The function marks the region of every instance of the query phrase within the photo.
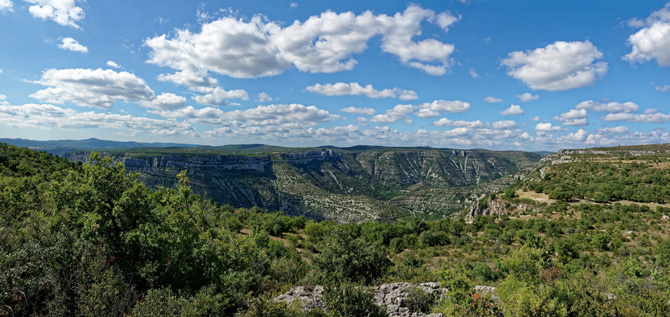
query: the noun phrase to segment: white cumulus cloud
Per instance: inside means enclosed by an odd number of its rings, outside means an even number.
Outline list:
[[[579,42],[568,42],[558,41],[545,47],[533,50],[512,52],[502,61],[502,65],[508,67],[507,74],[522,81],[532,89],[539,90],[559,91],[584,87],[594,84],[597,79],[605,75],[608,69],[607,63],[597,61],[603,58],[603,53],[589,41]]]
[[[226,90],[221,87],[193,87],[192,90],[203,94],[201,95],[196,95],[191,98],[198,103],[204,105],[221,106],[226,104],[225,100],[230,99],[237,99],[248,100],[248,93],[244,90],[240,89],[230,90]]]
[[[270,21],[259,15],[246,20],[228,16],[203,24],[199,33],[184,29],[177,30],[174,36],[162,35],[147,39],[145,43],[151,50],[149,62],[177,70],[176,74],[163,74],[164,80],[179,81],[175,76],[196,75],[204,77],[210,72],[238,78],[252,78],[278,75],[293,66],[303,72],[320,73],[330,73],[353,69],[358,62],[352,56],[366,50],[368,41],[377,34],[382,36],[382,50],[397,56],[405,65],[421,69],[431,74],[443,75],[450,64],[449,57],[454,50],[453,45],[440,42],[434,39],[425,39],[417,42],[412,39],[421,34],[421,22],[425,20],[437,24],[444,29],[459,19],[449,19],[447,12],[439,14],[412,4],[403,12],[390,16],[382,14],[376,15],[370,11],[357,15],[352,12],[337,13],[329,11],[313,16],[302,22],[296,20],[293,24],[283,27],[280,23]]]
[[[500,121],[492,122],[491,125],[492,128],[497,129],[509,129],[515,127],[516,127],[516,122],[511,120],[502,120]]]
[[[667,85],[659,86],[654,85],[655,90],[661,92],[669,92],[670,90],[670,85],[666,84]]]
[[[663,67],[670,66],[670,2],[661,9],[653,13],[644,21],[636,20],[635,26],[644,27],[634,34],[630,35],[627,42],[632,49],[630,53],[624,56],[624,60],[634,63],[656,60],[657,64]]]
[[[433,122],[433,126],[452,126],[466,128],[480,128],[484,126],[483,122],[479,120],[473,121],[465,121],[463,120],[453,121],[447,118],[441,118],[440,120]]]
[[[573,133],[568,134],[565,138],[568,142],[583,142],[587,140],[588,135],[587,131],[583,130],[584,129],[579,129],[579,130]]]
[[[417,108],[412,105],[396,105],[394,108],[387,110],[385,114],[376,115],[369,120],[371,121],[381,123],[393,123],[401,120],[406,119],[407,115],[413,112]]]
[[[262,92],[258,94],[258,98],[259,102],[261,102],[272,101],[273,99],[270,95],[265,92]]]
[[[191,88],[204,86],[209,87],[215,86],[219,83],[217,80],[208,76],[206,72],[200,71],[180,71],[170,74],[161,74],[157,77],[159,81],[168,81],[178,85],[186,86]]]
[[[110,60],[111,61],[107,61],[106,65],[109,67],[118,69],[118,68],[122,67],[120,65],[115,62]]]
[[[457,100],[452,101],[442,100],[436,100],[431,103],[425,103],[419,106],[419,111],[417,112],[417,116],[426,118],[427,117],[436,117],[440,115],[440,113],[461,113],[466,111],[470,109],[470,105],[469,103]]]
[[[484,101],[488,103],[501,103],[503,100],[500,98],[495,97],[491,96],[486,96],[488,97],[484,98]]]
[[[0,0],[0,12],[11,11],[13,11],[13,3],[10,1],[12,0]]]
[[[572,126],[580,126],[589,125],[587,120],[588,114],[585,109],[571,109],[569,112],[563,113],[553,119],[560,121],[563,125]]]
[[[628,132],[631,130],[627,127],[623,126],[618,126],[616,127],[609,127],[598,129],[596,131],[597,133],[606,134],[623,134]]]
[[[320,109],[314,106],[306,106],[299,104],[280,104],[276,105],[258,106],[258,107],[245,110],[237,110],[226,113],[220,118],[224,120],[236,120],[243,121],[247,124],[255,123],[261,125],[267,124],[311,122],[313,123],[324,122],[337,118],[337,116],[333,116],[326,110]]]
[[[585,109],[593,111],[599,112],[622,113],[620,112],[628,113],[638,111],[640,106],[632,102],[624,102],[626,103],[614,102],[602,103],[589,100],[588,101],[584,101],[575,106],[576,109]]]
[[[348,83],[339,82],[334,84],[320,84],[318,83],[314,85],[306,87],[307,91],[328,96],[360,95],[372,98],[398,98],[402,100],[413,100],[418,98],[417,93],[411,90],[403,90],[399,88],[377,90],[371,85],[362,86],[356,82]]]
[[[363,108],[351,107],[347,107],[342,109],[339,111],[350,113],[362,115],[373,115],[376,113],[375,109],[371,108]]]
[[[49,69],[43,73],[41,79],[35,83],[49,87],[31,94],[30,97],[46,102],[61,104],[68,102],[87,107],[110,108],[118,100],[141,101],[148,101],[154,99],[154,93],[147,85],[144,80],[128,72],[117,72],[112,70],[94,69]]]
[[[525,113],[520,106],[521,105],[511,105],[510,107],[500,112],[500,115],[506,116],[509,115],[521,115]]]
[[[138,132],[164,136],[188,134],[193,134],[193,128],[190,124],[173,120],[152,119],[144,117],[106,113],[86,112],[78,112],[74,110],[47,104],[27,104],[19,106],[0,105],[0,121],[7,125],[28,128],[38,128],[42,129],[53,128],[64,130],[74,130],[102,128],[123,131]]]
[[[62,39],[62,43],[58,46],[60,49],[73,51],[76,52],[86,53],[88,52],[88,48],[86,46],[82,45],[76,40],[70,37],[67,37]]]
[[[523,102],[528,102],[539,99],[539,95],[534,95],[530,93],[523,93],[525,94],[515,96],[518,98]]]
[[[649,110],[642,114],[622,113],[611,113],[607,115],[602,119],[605,121],[622,121],[633,122],[656,123],[663,123],[670,122],[670,114],[664,114],[653,110],[649,111]]]
[[[535,128],[536,131],[541,132],[548,132],[561,131],[565,131],[565,129],[559,126],[554,126],[550,123],[538,123]]]
[[[182,108],[186,105],[186,98],[181,96],[176,95],[171,93],[162,93],[152,100],[146,101],[141,101],[140,104],[146,107],[161,110],[173,110],[177,109]]]
[[[75,0],[24,0],[27,2],[33,4],[33,5],[29,7],[29,11],[33,16],[44,20],[48,19],[64,26],[70,26],[76,28],[81,28],[77,23],[84,18],[84,12],[82,8],[77,5]]]

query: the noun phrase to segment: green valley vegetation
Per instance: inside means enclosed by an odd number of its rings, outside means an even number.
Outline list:
[[[663,148],[646,147],[643,154],[626,149],[620,160],[615,153],[558,154],[542,161],[528,178],[474,203],[470,212],[435,220],[410,215],[393,221],[371,221],[355,223],[310,220],[303,216],[293,217],[255,207],[239,209],[209,201],[192,192],[188,171],[175,173],[175,188],[156,186],[155,191],[143,184],[138,173],[128,173],[123,165],[93,153],[88,164],[76,164],[51,155],[0,144],[0,316],[84,315],[89,316],[150,316],[163,315],[198,316],[385,316],[385,308],[374,304],[371,287],[394,282],[439,282],[447,291],[446,296],[437,299],[413,288],[406,305],[416,312],[433,312],[451,316],[663,316],[670,314],[670,207],[665,199],[662,204],[635,203],[635,196],[613,197],[605,203],[579,192],[569,197],[549,197],[557,187],[556,178],[579,180],[578,176],[590,170],[585,164],[608,162],[614,168],[594,174],[594,180],[576,181],[570,188],[577,190],[596,184],[612,184],[628,177],[639,177],[642,183],[624,184],[623,189],[660,186],[670,172],[664,165],[670,156]],[[324,310],[302,311],[298,302],[289,304],[272,300],[292,287],[324,285]],[[481,291],[479,285],[495,287],[494,293]]]

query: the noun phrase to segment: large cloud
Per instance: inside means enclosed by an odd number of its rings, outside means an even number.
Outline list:
[[[13,5],[11,1],[12,0],[0,0],[0,12],[8,11],[12,11],[13,9]]]
[[[377,90],[371,85],[362,86],[356,82],[348,83],[339,82],[334,84],[320,84],[318,83],[314,85],[306,87],[307,91],[324,95],[329,96],[358,95],[362,95],[371,98],[398,98],[402,100],[410,100],[417,99],[418,97],[416,92],[411,90],[403,90],[399,88]]]
[[[607,63],[598,61],[603,57],[603,53],[589,41],[579,42],[568,42],[558,41],[543,48],[539,48],[525,52],[517,51],[511,53],[502,61],[502,65],[507,66],[509,75],[524,82],[532,89],[536,89],[555,91],[579,88],[594,84],[597,79],[605,75],[608,69]]]
[[[248,22],[229,17],[204,24],[200,33],[193,33],[187,29],[177,31],[177,35],[171,39],[164,35],[148,39],[144,43],[152,50],[149,62],[163,66],[167,66],[191,74],[202,74],[204,70],[239,78],[247,78],[276,75],[283,72],[290,67],[290,63],[278,56],[277,48],[273,45],[270,37],[281,29],[276,23],[264,23],[260,16],[255,16]]]
[[[449,65],[449,57],[455,49],[453,45],[440,42],[434,39],[425,39],[417,42],[413,42],[412,38],[421,34],[420,24],[423,19],[433,20],[437,20],[437,24],[444,30],[447,31],[449,26],[459,20],[448,12],[444,12],[437,16],[433,11],[424,9],[414,5],[410,5],[403,14],[397,13],[392,17],[381,15],[376,18],[382,24],[381,31],[383,38],[382,49],[399,57],[404,64],[422,70],[431,75],[443,75]]]
[[[240,78],[251,78],[276,75],[285,71],[293,65],[301,71],[316,73],[329,73],[353,69],[357,62],[352,56],[367,49],[367,43],[375,35],[382,35],[382,49],[399,57],[403,63],[435,75],[444,74],[450,62],[449,57],[454,49],[453,45],[442,43],[433,39],[426,39],[416,42],[411,39],[421,34],[420,23],[425,20],[435,23],[445,30],[459,19],[446,12],[440,14],[411,4],[404,12],[390,16],[382,14],[376,15],[370,11],[357,15],[351,12],[337,13],[328,11],[309,18],[303,22],[297,21],[285,28],[275,22],[267,22],[262,16],[255,16],[248,21],[231,17],[225,17],[202,25],[202,30],[198,34],[187,30],[177,30],[175,37],[163,35],[147,39],[144,43],[152,50],[148,62],[173,68],[179,72],[163,76],[164,79],[185,82],[194,82],[177,78],[195,74],[202,78],[209,72]]]
[[[30,97],[46,102],[60,104],[70,102],[82,106],[102,108],[110,108],[117,100],[148,101],[154,99],[154,92],[146,85],[145,81],[128,72],[118,72],[108,69],[49,69],[43,73],[42,78],[35,83],[50,87],[30,95]]]
[[[80,27],[77,23],[84,18],[84,12],[82,8],[76,5],[76,0],[24,0],[34,5],[29,7],[29,12],[36,18],[52,20],[60,25],[78,28]]]
[[[646,26],[628,38],[628,44],[632,47],[632,51],[623,58],[631,63],[649,61],[655,59],[659,66],[670,66],[670,2],[661,9],[653,13],[644,22],[638,21],[641,26]]]

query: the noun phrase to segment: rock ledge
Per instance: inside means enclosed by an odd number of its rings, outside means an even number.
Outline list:
[[[410,283],[400,283],[384,284],[373,288],[373,292],[375,304],[386,307],[389,316],[398,317],[441,317],[443,314],[431,314],[415,313],[411,312],[408,306],[409,291],[412,286],[416,286],[421,289],[441,299],[446,296],[447,288],[440,288],[439,282],[423,283],[417,285]],[[310,287],[298,286],[290,289],[289,291],[274,298],[274,301],[291,303],[296,300],[301,300],[303,309],[307,310],[316,309],[325,309],[325,305],[323,301],[323,286],[318,286]]]

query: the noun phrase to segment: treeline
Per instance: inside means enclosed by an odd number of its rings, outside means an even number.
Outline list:
[[[408,304],[417,312],[437,312],[457,316],[522,316],[667,315],[670,311],[670,243],[667,236],[669,209],[632,206],[562,205],[555,207],[554,217],[512,218],[476,217],[472,223],[453,219],[426,221],[417,216],[392,223],[339,224],[328,221],[321,222],[264,211],[258,208],[240,209],[218,205],[191,193],[185,173],[180,174],[177,188],[148,190],[134,174],[98,155],[91,155],[91,164],[75,165],[48,155],[4,146],[1,153],[10,158],[0,162],[3,172],[0,182],[0,316],[74,315],[98,316],[215,315],[269,316],[385,316],[384,308],[375,306],[366,287],[391,282],[418,282],[437,281],[448,290],[448,297],[440,300],[414,290]],[[273,302],[271,298],[295,285],[325,285],[326,311],[303,312],[297,306]],[[476,284],[496,286],[498,299],[474,293]],[[18,166],[23,162],[35,172],[19,171]]]
[[[617,162],[596,162],[582,161],[551,166],[550,170],[541,181],[529,183],[527,187],[535,192],[548,194],[550,198],[565,201],[585,199],[597,202],[606,202],[614,200],[626,200],[649,203],[665,203],[670,201],[670,173],[668,168],[658,167],[650,163],[638,162],[623,163]]]

